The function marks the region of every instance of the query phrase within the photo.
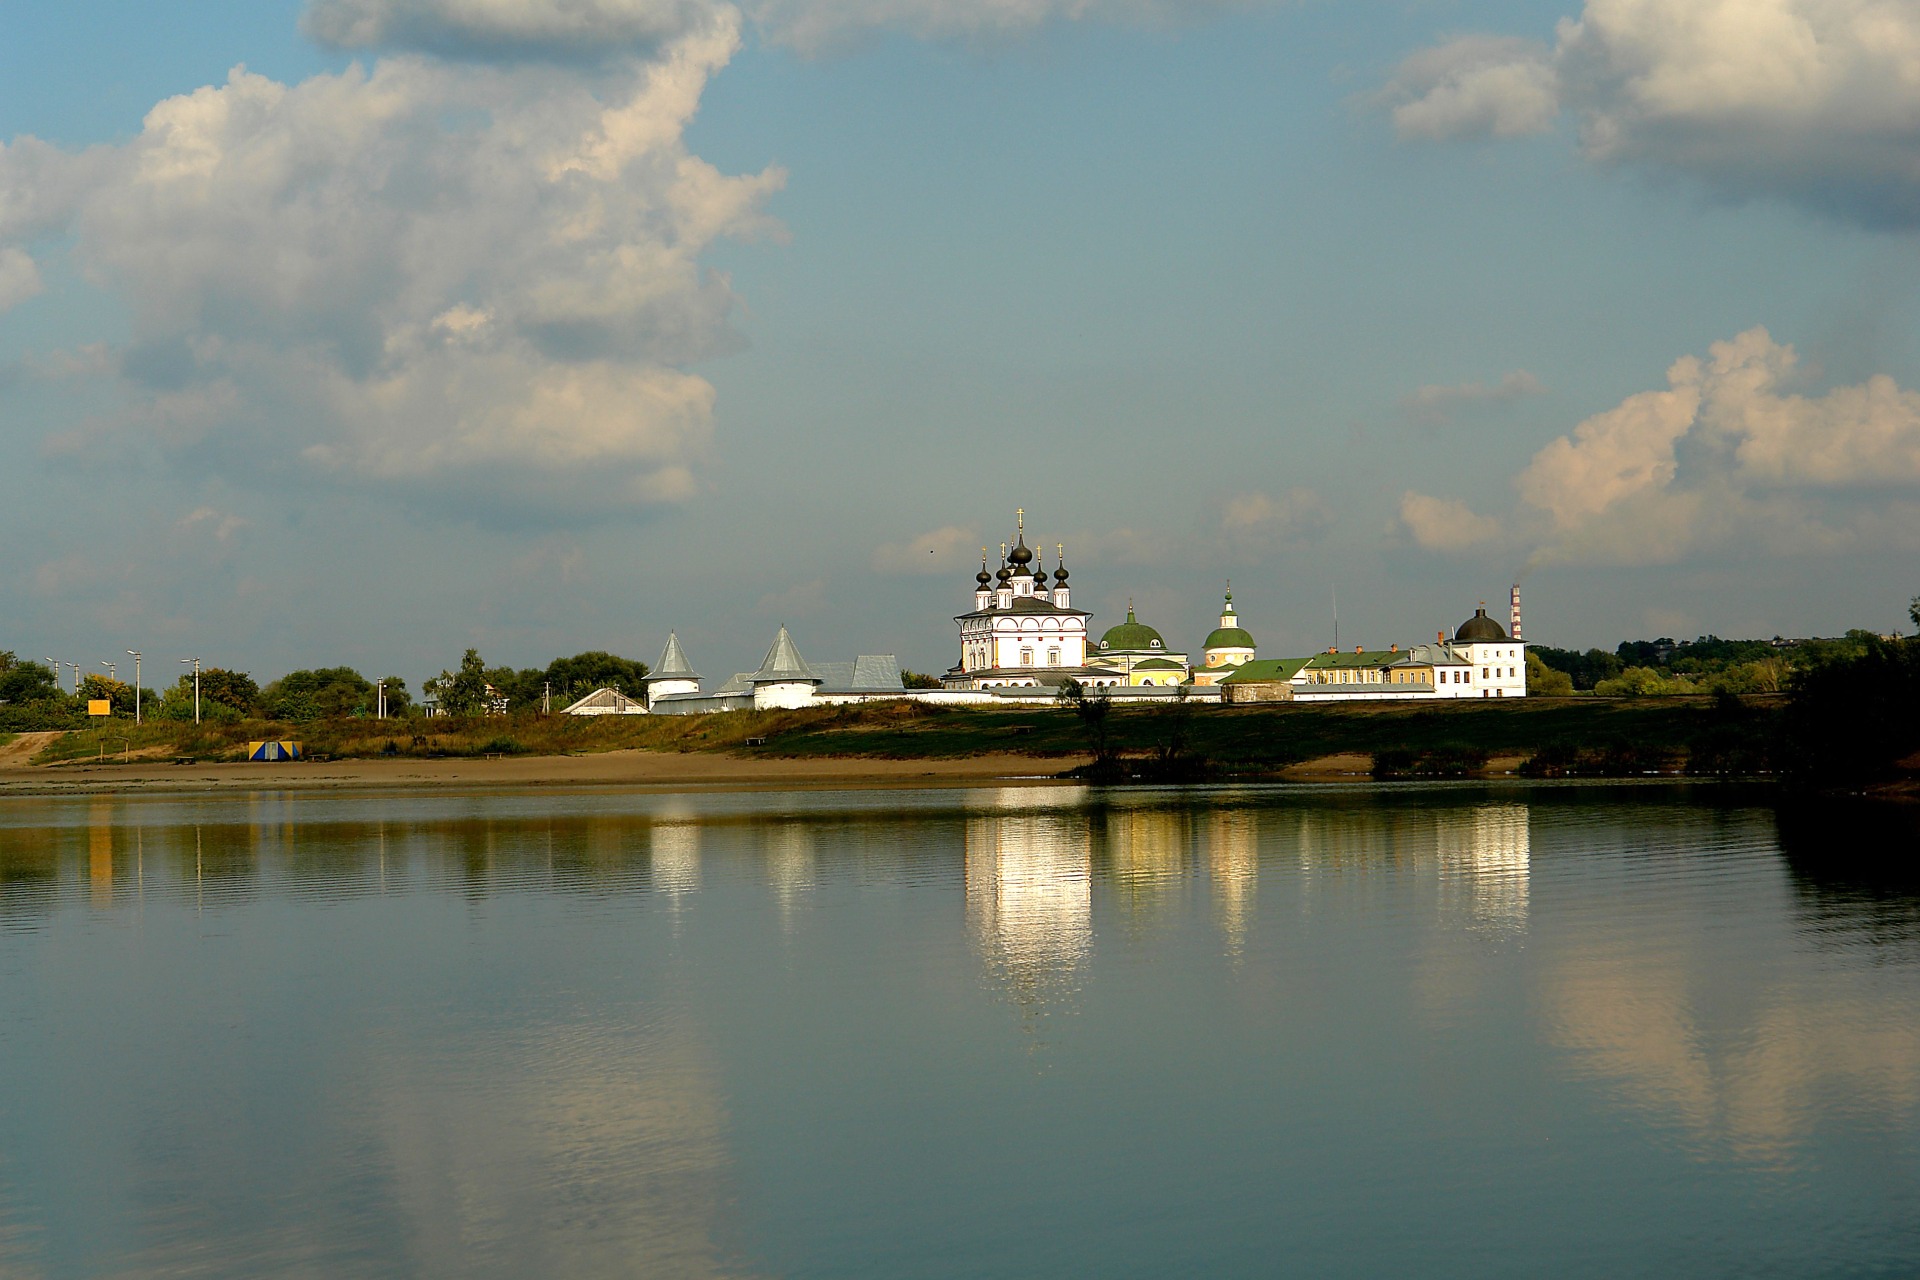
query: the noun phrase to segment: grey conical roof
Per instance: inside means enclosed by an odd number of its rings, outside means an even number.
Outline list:
[[[677,634],[670,632],[668,640],[658,664],[652,674],[656,678],[700,679],[691,667],[677,639]]]
[[[786,681],[808,681],[817,682],[818,678],[800,655],[787,629],[781,626],[765,660],[751,678],[756,684]]]

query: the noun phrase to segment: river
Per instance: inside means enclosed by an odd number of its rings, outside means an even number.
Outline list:
[[[1816,869],[1864,837],[1815,817],[1783,835],[1773,810],[1712,789],[1440,786],[1396,788],[1232,788],[1102,793],[1059,787],[678,794],[526,792],[0,799],[0,1276],[1089,1277],[1887,1276],[1920,1274],[1920,895]]]

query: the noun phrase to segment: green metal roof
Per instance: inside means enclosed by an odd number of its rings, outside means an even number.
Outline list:
[[[1101,637],[1100,646],[1102,650],[1147,651],[1166,648],[1163,639],[1155,629],[1137,621],[1133,609],[1129,607],[1127,621],[1111,628]]]
[[[1148,658],[1132,664],[1132,669],[1136,671],[1175,669],[1183,669],[1184,664],[1164,658]]]
[[[1204,644],[1204,649],[1227,648],[1240,648],[1253,649],[1257,647],[1253,638],[1249,632],[1242,628],[1234,627],[1217,629],[1209,634]]]
[[[1346,652],[1317,654],[1303,664],[1319,669],[1361,668],[1383,666],[1399,660],[1405,655],[1398,651],[1368,651],[1352,652]]]
[[[1290,680],[1308,663],[1309,659],[1255,659],[1233,668],[1232,672],[1219,680],[1218,684],[1265,682],[1284,682]]]

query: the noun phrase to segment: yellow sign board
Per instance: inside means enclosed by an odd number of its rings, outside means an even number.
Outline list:
[[[111,701],[106,699],[89,699],[88,704],[88,716],[93,717],[111,716],[112,712]]]

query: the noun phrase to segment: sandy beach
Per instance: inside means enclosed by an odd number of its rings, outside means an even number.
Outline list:
[[[0,761],[0,796],[31,794],[161,792],[235,792],[268,789],[485,789],[506,787],[712,789],[955,785],[1013,781],[1043,783],[1083,762],[1079,759],[1001,754],[934,760],[756,758],[742,755],[625,751],[565,756],[421,759],[415,758],[335,760],[326,762],[173,764],[163,761],[83,762],[46,766]]]

